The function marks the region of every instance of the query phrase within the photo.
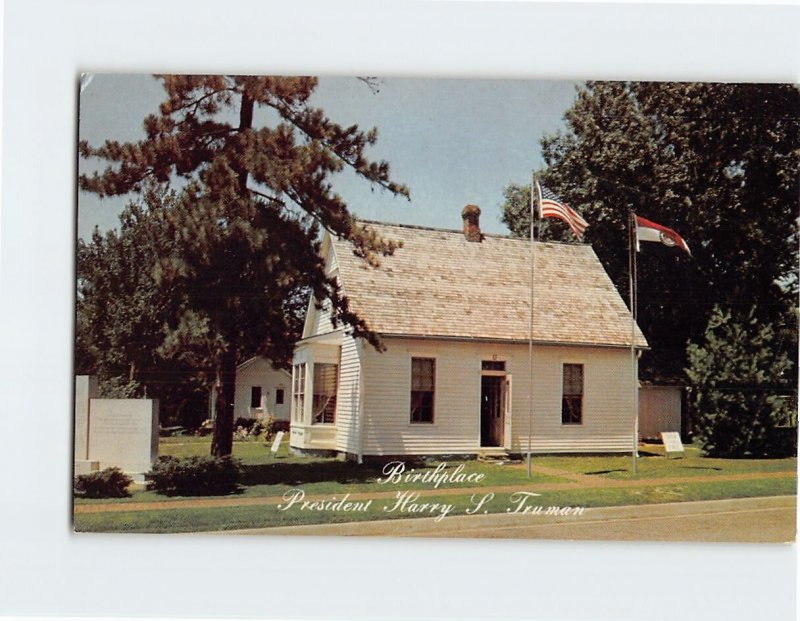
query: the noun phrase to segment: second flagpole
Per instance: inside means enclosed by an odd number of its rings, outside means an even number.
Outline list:
[[[631,328],[630,339],[632,386],[633,434],[632,461],[632,470],[635,475],[638,471],[638,368],[635,345],[635,336],[637,308],[636,289],[637,280],[636,267],[636,223],[634,211],[629,210],[628,217],[629,241],[629,285]]]

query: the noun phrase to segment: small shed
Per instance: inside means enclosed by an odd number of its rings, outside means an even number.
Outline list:
[[[683,387],[678,385],[641,385],[639,389],[639,439],[658,439],[661,432],[681,432],[682,400]]]
[[[268,358],[258,356],[250,359],[239,365],[237,369],[234,405],[234,419],[241,418],[262,418],[271,416],[279,420],[289,420],[289,389],[291,385],[291,374],[282,369],[276,369]]]

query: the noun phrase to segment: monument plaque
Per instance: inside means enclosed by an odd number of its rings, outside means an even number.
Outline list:
[[[284,435],[284,431],[278,431],[275,437],[270,450],[273,456],[277,454],[282,440]]]
[[[672,453],[677,453],[684,454],[685,452],[680,436],[678,432],[661,432],[661,436],[665,451],[665,455]]]
[[[143,481],[143,474],[149,471],[158,453],[158,401],[146,399],[91,399],[90,404],[90,421],[88,439],[88,449],[89,459],[99,462],[100,469],[116,466],[132,476],[136,480]]]

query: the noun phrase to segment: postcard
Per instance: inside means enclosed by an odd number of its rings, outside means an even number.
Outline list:
[[[74,529],[78,532],[757,542],[792,542],[796,532],[798,213],[800,91],[791,84],[620,82],[302,76],[83,74],[80,81],[75,359]]]

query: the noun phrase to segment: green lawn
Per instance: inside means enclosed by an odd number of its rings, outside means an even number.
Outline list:
[[[233,455],[242,461],[245,470],[241,497],[281,496],[289,487],[301,486],[307,494],[329,494],[350,492],[391,491],[397,489],[431,489],[430,483],[410,482],[388,485],[377,481],[382,477],[381,466],[372,464],[362,464],[324,457],[300,457],[288,454],[288,439],[285,439],[277,457],[273,457],[262,441],[241,441],[233,443]],[[529,479],[525,468],[510,465],[502,466],[475,461],[448,461],[450,471],[462,463],[466,472],[483,474],[484,478],[479,485],[507,485],[550,482],[563,482],[568,479],[536,473]],[[210,440],[206,438],[187,437],[161,438],[158,454],[182,457],[210,454]],[[76,504],[142,502],[152,502],[177,499],[182,497],[166,497],[137,487],[130,498],[116,499],[76,499]],[[420,472],[434,471],[435,465],[415,465],[408,463],[408,470],[414,467]],[[442,485],[441,487],[465,487],[466,485]]]
[[[631,472],[631,456],[534,456],[532,464],[560,471],[546,474],[535,473],[529,480],[525,463],[501,465],[459,460],[448,462],[450,471],[462,464],[466,473],[481,473],[485,478],[478,484],[443,484],[439,489],[515,486],[542,491],[541,503],[548,505],[605,506],[797,494],[796,459],[732,460],[705,458],[696,447],[687,447],[686,457],[666,459],[660,445],[642,446],[638,475]],[[305,494],[340,499],[347,493],[398,492],[406,490],[426,490],[428,494],[418,502],[453,504],[452,514],[463,514],[470,505],[472,494],[437,494],[430,483],[408,482],[387,485],[377,482],[382,475],[380,466],[354,463],[332,458],[290,456],[285,442],[277,456],[272,456],[262,441],[234,441],[234,456],[243,461],[245,472],[241,494],[227,498],[281,497],[290,488],[301,487]],[[111,532],[180,532],[252,528],[287,525],[417,517],[421,514],[383,511],[393,500],[374,498],[365,512],[344,512],[291,509],[283,512],[273,503],[245,506],[157,509],[79,514],[75,514],[75,530],[80,531]],[[177,456],[208,455],[210,448],[210,438],[176,437],[161,439],[160,454]],[[151,502],[181,499],[157,495],[139,486],[128,499],[76,499],[76,504]],[[496,496],[483,510],[502,513],[508,506],[508,491],[498,491]],[[751,473],[756,477],[731,481],[721,480],[675,481],[671,479],[733,475]],[[582,489],[541,489],[542,484],[582,484]],[[436,465],[407,464],[421,473],[433,471]],[[770,477],[770,473],[786,473],[784,477]],[[626,481],[643,483],[635,486],[626,485]],[[578,483],[571,474],[583,475]]]
[[[579,474],[615,479],[629,479],[698,476],[702,475],[780,472],[797,470],[797,458],[769,459],[721,459],[704,457],[698,447],[686,446],[686,453],[684,457],[671,456],[665,459],[662,445],[649,444],[641,446],[637,474],[632,473],[632,459],[631,455],[611,456],[556,456],[534,457],[535,463]]]
[[[376,500],[366,512],[301,511],[295,508],[283,512],[273,505],[185,509],[87,514],[75,515],[75,530],[81,532],[117,532],[166,533],[215,531],[308,524],[317,524],[418,517],[423,515],[385,511],[384,507],[393,507],[394,500]],[[730,498],[796,494],[796,480],[789,478],[772,480],[723,481],[630,488],[588,489],[547,492],[534,501],[545,507],[600,507]],[[448,515],[464,515],[467,509],[474,506],[470,496],[462,495],[424,497],[418,502],[453,504],[453,510]],[[515,506],[508,493],[499,493],[482,508],[490,513],[502,513]],[[425,513],[424,517],[436,517],[437,513]]]

